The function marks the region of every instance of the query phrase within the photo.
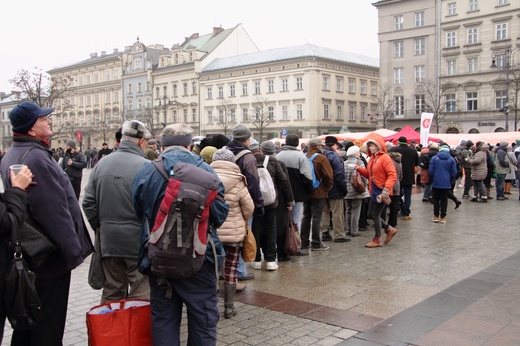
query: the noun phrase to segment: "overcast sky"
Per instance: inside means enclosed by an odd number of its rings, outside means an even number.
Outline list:
[[[377,39],[377,9],[370,4],[377,0],[336,0],[306,1],[286,0],[238,1],[233,0],[157,1],[130,1],[92,0],[79,2],[67,0],[29,0],[25,1],[4,1],[0,18],[0,27],[2,51],[0,70],[0,91],[10,91],[12,87],[8,80],[16,76],[18,70],[37,67],[45,71],[88,59],[91,53],[103,51],[111,53],[115,47],[120,50],[134,43],[138,35],[144,45],[163,44],[169,48],[174,44],[183,42],[184,38],[194,33],[204,34],[211,33],[213,27],[221,26],[226,29],[234,27],[240,23],[260,50],[292,46],[307,43],[379,58],[379,45]]]

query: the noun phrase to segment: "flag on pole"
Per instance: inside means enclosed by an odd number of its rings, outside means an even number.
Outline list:
[[[424,113],[424,111],[421,115],[421,119],[420,138],[420,142],[423,146],[424,147],[428,146],[428,138],[434,114],[432,113]]]

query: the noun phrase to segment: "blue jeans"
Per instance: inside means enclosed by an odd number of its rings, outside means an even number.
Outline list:
[[[424,185],[423,199],[430,199],[431,191],[431,183]]]
[[[506,174],[503,174],[497,173],[497,176],[495,181],[496,189],[496,194],[497,198],[500,197],[505,197],[504,192],[504,185]]]
[[[411,212],[410,208],[411,206],[411,201],[412,185],[403,185],[401,186],[402,194],[404,197],[404,202],[402,207],[401,214],[403,216],[409,216]]]
[[[157,283],[157,277],[153,275],[149,276],[150,292],[150,299],[152,322],[153,346],[164,345],[180,345],[180,332],[183,304],[187,305],[188,345],[216,345],[217,331],[217,324],[219,319],[218,300],[216,286],[216,278],[213,265],[206,260],[201,269],[191,277],[184,279],[167,279],[171,286],[162,286]],[[166,298],[167,288],[171,289],[172,298]]]
[[[310,244],[313,247],[320,247],[322,243],[321,242],[320,232],[321,224],[321,220],[323,212],[323,207],[325,203],[325,199],[311,199],[311,200],[304,202],[304,209],[301,227],[302,248],[308,247]],[[309,239],[311,231],[311,224],[312,226],[312,240],[310,243]]]
[[[295,202],[295,204],[292,209],[291,212],[292,217],[293,221],[297,226],[299,231],[301,232],[301,227],[303,215],[304,206],[304,202]]]

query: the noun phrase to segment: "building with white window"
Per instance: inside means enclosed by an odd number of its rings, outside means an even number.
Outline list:
[[[391,129],[398,129],[408,124],[418,129],[421,111],[435,112],[438,121],[434,121],[433,132],[448,133],[472,133],[517,130],[520,119],[518,94],[520,85],[520,2],[508,0],[382,0],[373,4],[378,10],[381,63],[380,72],[381,85],[388,85],[394,101],[394,110]]]

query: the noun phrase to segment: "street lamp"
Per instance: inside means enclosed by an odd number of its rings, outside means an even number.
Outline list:
[[[499,110],[505,114],[505,129],[507,133],[509,130],[509,114],[511,106],[509,100],[509,77],[511,70],[511,68],[515,66],[514,61],[514,56],[518,49],[509,47],[502,51],[497,51],[493,52],[492,57],[492,63],[490,68],[495,69],[501,69],[506,71],[506,95],[505,104],[501,105],[504,106]],[[517,132],[518,110],[518,102],[517,98],[518,94],[518,87],[515,87],[515,93],[514,108],[515,112],[514,129]],[[497,65],[497,56],[500,56],[499,65]]]

